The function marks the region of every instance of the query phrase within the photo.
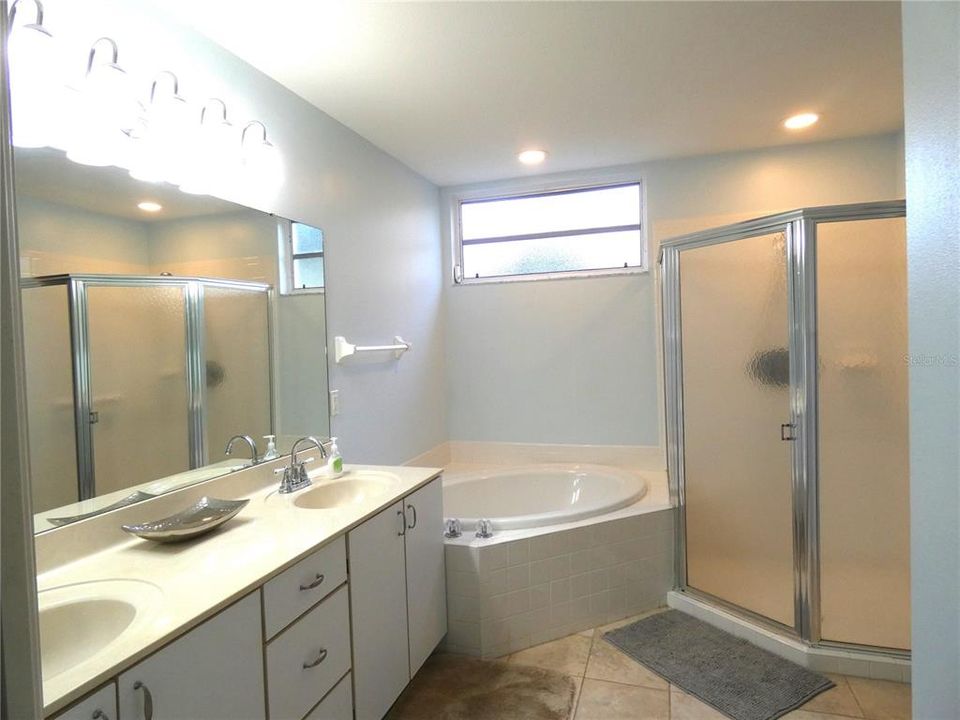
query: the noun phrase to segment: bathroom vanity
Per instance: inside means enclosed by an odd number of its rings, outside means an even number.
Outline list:
[[[73,720],[135,720],[168,719],[373,720],[381,718],[447,631],[440,469],[350,466],[340,479],[315,478],[311,486],[290,494],[278,494],[275,473],[287,461],[279,459],[37,536],[39,600],[43,651],[45,716]],[[203,495],[250,499],[243,511],[219,530],[183,544],[153,544],[121,533],[120,523],[165,516]]]

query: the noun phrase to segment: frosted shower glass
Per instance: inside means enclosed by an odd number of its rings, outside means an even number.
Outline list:
[[[41,512],[76,502],[79,498],[77,468],[71,335],[67,285],[57,285],[26,288],[22,294],[26,371],[26,388],[30,447],[31,481],[34,512]]]
[[[87,300],[92,410],[97,413],[97,422],[92,425],[96,490],[99,495],[190,469],[185,341],[186,337],[184,288],[167,286],[137,287],[88,285]]]
[[[817,288],[819,371],[819,472],[821,568],[821,634],[824,639],[894,648],[910,648],[907,309],[905,227],[903,218],[817,224]]]
[[[789,626],[794,626],[794,613],[791,443],[780,440],[780,425],[790,422],[787,277],[784,233],[773,233],[680,252],[680,301],[682,345],[683,418],[687,585]]]
[[[207,435],[209,462],[222,461],[225,444],[234,434],[247,434],[255,439],[261,453],[266,449],[262,436],[271,433],[268,307],[267,292],[256,292],[207,286],[204,290],[204,314],[206,369]],[[234,448],[235,457],[248,457],[248,451],[242,444]]]

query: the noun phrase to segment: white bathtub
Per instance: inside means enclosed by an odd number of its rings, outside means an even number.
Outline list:
[[[495,470],[445,476],[443,490],[444,517],[460,519],[464,532],[474,530],[479,519],[489,519],[495,531],[539,527],[576,521],[610,512],[635,503],[646,493],[647,485],[643,478],[633,473],[606,466],[560,464],[517,465]]]

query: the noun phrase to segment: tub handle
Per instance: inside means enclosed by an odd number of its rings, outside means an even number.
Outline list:
[[[406,526],[406,520],[405,515],[403,509],[397,511],[397,514],[401,521],[400,526],[400,531],[396,534],[399,536],[405,536],[407,527]]]
[[[411,530],[415,528],[417,524],[417,513],[416,508],[412,504],[408,504],[407,507],[412,513],[412,522],[408,525],[406,527]]]

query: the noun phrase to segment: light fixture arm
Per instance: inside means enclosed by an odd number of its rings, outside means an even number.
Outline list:
[[[29,0],[35,5],[35,19],[33,24],[40,26],[43,24],[44,8],[40,0]],[[14,0],[9,11],[9,28],[12,29],[16,15],[17,9],[22,0]]]
[[[263,144],[269,144],[267,137],[267,131],[264,123],[255,120],[248,123],[243,129],[241,133],[241,146],[245,146],[247,132],[254,126],[259,126],[262,135],[261,140]]]
[[[118,58],[118,47],[116,42],[110,38],[105,36],[96,40],[91,46],[89,53],[86,73],[89,75],[93,68],[98,48],[102,46],[105,41],[111,49],[111,56],[110,65],[117,66]]]
[[[164,70],[159,72],[152,82],[149,97],[151,105],[155,100],[156,92],[158,85],[164,77],[170,78],[172,85],[171,90],[173,99],[179,97],[178,86],[178,78],[172,71]]]
[[[204,105],[201,111],[200,120],[200,125],[204,124],[206,114],[211,104],[215,103],[219,105],[221,109],[221,123],[227,123],[227,109],[224,101],[218,98],[210,98]]]

